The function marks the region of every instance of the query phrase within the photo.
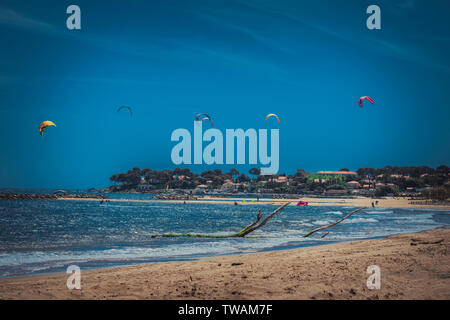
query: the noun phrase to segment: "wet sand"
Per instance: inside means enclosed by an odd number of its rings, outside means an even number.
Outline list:
[[[450,229],[438,229],[420,233],[397,235],[382,239],[359,241],[279,251],[207,258],[198,261],[166,262],[114,268],[81,271],[81,290],[67,290],[66,283],[68,275],[64,273],[0,279],[0,299],[7,299],[450,299]],[[367,289],[367,266],[379,265],[381,273],[381,289]]]
[[[308,205],[313,206],[338,206],[361,207],[371,207],[373,202],[378,201],[376,207],[383,208],[418,208],[441,209],[446,209],[450,210],[450,202],[446,205],[438,204],[426,204],[422,201],[410,200],[402,198],[398,198],[388,197],[380,199],[374,199],[363,197],[359,197],[347,199],[339,198],[322,198],[300,197],[297,199],[261,199],[258,201],[254,198],[221,198],[205,196],[204,198],[200,198],[197,200],[165,200],[151,199],[147,200],[127,199],[110,199],[107,201],[116,202],[129,202],[152,203],[159,201],[173,203],[180,203],[185,204],[196,203],[219,204],[234,204],[235,201],[239,205],[264,205],[269,204],[276,205],[280,205],[287,202],[291,202],[291,205],[295,205],[300,200],[308,202]],[[95,201],[99,202],[99,199],[79,199],[67,198],[61,197],[58,201]]]

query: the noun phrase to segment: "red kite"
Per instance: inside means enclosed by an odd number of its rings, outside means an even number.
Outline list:
[[[360,107],[364,106],[363,105],[363,100],[366,99],[373,104],[374,104],[374,100],[370,97],[366,96],[363,96],[359,98],[358,102]]]

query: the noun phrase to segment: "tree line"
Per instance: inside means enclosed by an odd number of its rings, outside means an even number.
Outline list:
[[[347,181],[355,180],[374,189],[378,183],[386,185],[376,188],[376,195],[396,194],[409,188],[433,188],[434,192],[428,191],[423,193],[425,197],[440,199],[446,196],[443,190],[450,193],[449,176],[449,169],[445,164],[435,168],[424,166],[411,167],[387,166],[383,168],[360,168],[356,171],[357,175],[325,175],[307,172],[303,169],[299,169],[293,174],[287,175],[283,173],[268,176],[260,175],[259,168],[253,168],[246,172],[240,172],[234,168],[225,173],[221,169],[209,170],[198,173],[191,172],[189,168],[177,168],[173,170],[158,170],[134,168],[123,173],[114,174],[109,178],[114,184],[118,184],[123,188],[133,188],[140,184],[148,184],[156,188],[187,189],[193,189],[200,185],[206,185],[214,189],[220,188],[227,179],[237,184],[237,191],[268,191],[276,193],[320,193],[330,190],[343,190],[348,189]],[[339,171],[349,171],[349,168],[343,168]],[[280,177],[286,177],[282,181]]]

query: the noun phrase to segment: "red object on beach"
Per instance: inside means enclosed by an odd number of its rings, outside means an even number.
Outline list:
[[[360,107],[364,106],[363,105],[363,100],[366,99],[372,103],[373,104],[374,104],[374,100],[371,97],[365,96],[361,97],[360,97],[358,101]]]
[[[297,206],[308,206],[308,202],[300,201],[297,203]]]

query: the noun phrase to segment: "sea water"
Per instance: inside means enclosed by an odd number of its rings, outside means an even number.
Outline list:
[[[304,234],[316,228],[336,221],[356,208],[350,207],[304,207],[288,206],[265,225],[245,238],[151,238],[152,235],[166,233],[193,233],[219,235],[235,233],[254,220],[260,207],[265,217],[279,206],[254,204],[245,205],[201,203],[173,203],[152,199],[149,195],[135,195],[134,200],[149,200],[144,202],[129,201],[114,201],[101,203],[97,201],[23,200],[0,200],[0,277],[65,271],[68,266],[74,264],[83,269],[127,265],[140,263],[196,259],[200,257],[283,249],[381,237],[395,234],[416,232],[450,226],[450,210],[416,209],[370,208],[361,211],[334,227],[305,238]],[[326,237],[320,238],[325,232],[330,232]],[[114,198],[124,199],[125,195]]]

